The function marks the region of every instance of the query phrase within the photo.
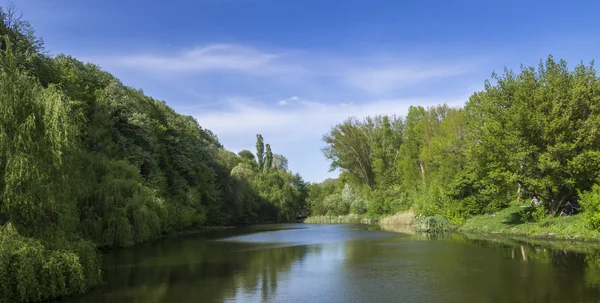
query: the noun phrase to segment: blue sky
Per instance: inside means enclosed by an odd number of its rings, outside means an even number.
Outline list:
[[[338,174],[328,172],[329,164],[320,151],[323,146],[321,138],[331,127],[348,117],[381,114],[405,115],[410,105],[463,104],[473,92],[480,89],[493,71],[501,71],[505,66],[517,70],[521,64],[535,65],[550,54],[567,60],[571,66],[581,61],[588,63],[600,54],[600,1],[439,1],[213,0],[12,0],[32,24],[51,54],[66,53],[97,64],[118,77],[127,85],[138,88],[157,99],[164,100],[179,112],[195,116],[200,124],[216,133],[226,148],[236,152],[243,149],[254,150],[255,135],[260,132],[275,152],[287,156],[290,170],[301,173],[306,180],[316,182]]]

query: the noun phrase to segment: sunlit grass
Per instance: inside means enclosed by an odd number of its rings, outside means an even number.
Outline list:
[[[476,216],[468,220],[460,229],[460,231],[470,233],[485,233],[500,234],[516,236],[522,236],[530,238],[582,240],[589,241],[598,241],[600,238],[600,232],[590,229],[586,224],[583,215],[579,215],[558,217],[549,217],[537,222],[528,222],[524,223],[517,220],[519,212],[523,209],[523,204],[519,204],[513,203],[507,208],[493,214]]]

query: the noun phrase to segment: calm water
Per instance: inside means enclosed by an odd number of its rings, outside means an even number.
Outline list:
[[[462,235],[454,235],[439,239],[382,231],[373,226],[359,225],[324,225],[290,224],[227,229],[205,233],[167,238],[145,246],[111,252],[103,256],[105,284],[85,295],[63,301],[66,302],[413,302],[600,302],[600,254],[593,248],[572,244],[567,248],[554,249],[541,243],[536,245],[501,239],[475,240]]]

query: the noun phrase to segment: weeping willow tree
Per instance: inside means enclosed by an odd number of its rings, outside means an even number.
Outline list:
[[[49,225],[64,227],[77,222],[65,222],[73,214],[74,206],[68,190],[70,157],[75,149],[78,131],[76,126],[78,114],[72,110],[72,102],[53,84],[44,89],[36,79],[17,68],[17,63],[10,40],[6,39],[7,49],[0,54],[0,208],[2,221],[9,221],[16,225],[20,232],[26,235],[45,233]]]
[[[100,281],[97,256],[94,247],[90,242],[73,239],[66,236],[74,233],[77,222],[76,208],[69,190],[69,171],[77,140],[77,113],[73,111],[71,102],[53,84],[44,89],[36,78],[19,69],[10,39],[5,38],[6,50],[0,53],[0,224],[0,302],[37,301],[67,294],[81,292]]]

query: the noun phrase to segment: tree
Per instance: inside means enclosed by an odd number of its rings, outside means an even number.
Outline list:
[[[420,106],[411,106],[405,121],[405,126],[403,134],[403,142],[400,148],[400,158],[397,164],[398,174],[402,180],[405,189],[413,189],[422,182],[425,178],[426,173],[423,161],[420,158],[421,138],[420,137],[422,125],[421,120],[425,118],[426,112],[424,108]]]
[[[272,166],[275,170],[280,171],[287,171],[288,167],[288,159],[282,155],[278,154],[274,154],[273,157],[273,162]]]
[[[373,173],[376,185],[380,188],[386,188],[399,182],[398,175],[395,167],[397,162],[402,142],[402,134],[403,124],[401,119],[397,119],[393,116],[391,122],[389,116],[378,116],[373,120],[375,121],[372,158]]]
[[[264,160],[265,162],[264,153],[264,143],[262,135],[258,134],[256,136],[257,140],[256,145],[256,154],[258,166],[259,170],[262,170],[264,166]]]
[[[272,169],[273,159],[273,154],[271,150],[270,144],[266,144],[266,152],[264,168],[266,172]]]
[[[255,162],[256,162],[256,159],[254,154],[248,150],[243,150],[239,152],[238,151],[238,156],[243,159],[248,161]]]
[[[78,114],[73,110],[71,101],[54,85],[44,89],[34,78],[19,70],[17,58],[13,53],[11,40],[6,40],[6,52],[0,52],[0,217],[4,217],[18,226],[20,231],[30,235],[47,231],[48,226],[66,223],[59,221],[68,217],[73,211],[72,197],[69,195],[67,175],[63,173],[69,169],[70,157],[76,149]]]
[[[530,67],[522,69],[520,75],[506,69],[502,76],[492,75],[496,83],[486,82],[484,91],[474,94],[466,105],[466,109],[470,117],[469,160],[477,167],[476,172],[488,188],[496,188],[499,199],[505,199],[512,196],[517,190],[519,180],[528,191],[538,193],[552,212],[577,192],[591,189],[600,171],[600,135],[596,130],[599,124],[600,110],[597,105],[600,100],[600,82],[592,65],[588,66],[580,64],[571,72],[563,60],[556,62],[550,55],[545,63],[541,63],[537,69]]]
[[[373,123],[369,120],[362,122],[354,118],[350,118],[336,126],[327,134],[323,136],[323,140],[328,144],[323,150],[324,156],[331,161],[330,171],[340,168],[345,171],[347,171],[360,182],[371,188],[374,184],[374,178],[372,168],[372,137]]]

